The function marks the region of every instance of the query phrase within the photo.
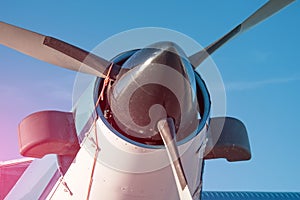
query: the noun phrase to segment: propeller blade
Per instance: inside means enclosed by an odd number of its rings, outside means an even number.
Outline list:
[[[0,21],[0,44],[4,45],[8,47],[16,50],[35,58],[49,63],[58,66],[72,70],[90,74],[101,77],[105,77],[112,63],[104,59],[79,48],[57,39],[52,37],[42,35],[25,29],[8,24]],[[120,67],[115,65],[112,68],[111,75],[109,75],[113,78],[117,75]]]
[[[190,56],[189,59],[192,65],[196,68],[209,56],[216,50],[223,45],[233,38],[243,33],[251,28],[274,14],[291,3],[296,0],[270,0],[244,21],[232,30],[218,40],[208,46],[202,50]]]
[[[175,177],[176,184],[180,198],[182,200],[193,200],[191,193],[188,187],[186,176],[185,176],[178,150],[177,146],[176,145],[176,138],[175,127],[173,119],[169,118],[165,119],[163,119],[158,122],[157,126],[166,148],[171,165],[174,177]]]

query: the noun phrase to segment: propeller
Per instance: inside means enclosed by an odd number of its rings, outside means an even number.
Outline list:
[[[46,36],[21,28],[2,22],[0,22],[0,43],[6,46],[21,52],[35,58],[49,63],[58,66],[72,70],[90,74],[101,77],[105,77],[111,67],[110,78],[115,79],[120,69],[120,67],[104,59],[72,45],[52,37]]]
[[[274,14],[291,3],[296,0],[270,0],[264,5],[244,21],[229,32],[219,39],[205,48],[189,57],[189,60],[194,67],[195,68],[196,68],[209,56],[220,47],[226,43],[233,38],[245,32],[257,24],[261,22]]]
[[[157,123],[157,127],[163,140],[164,144],[166,148],[167,152],[171,165],[171,166],[176,183],[177,189],[181,200],[193,200],[191,193],[188,187],[187,181],[183,168],[176,143],[176,135],[174,122],[172,118],[165,118],[167,119],[162,119]]]

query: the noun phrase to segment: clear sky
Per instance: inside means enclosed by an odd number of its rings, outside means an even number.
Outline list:
[[[227,115],[241,119],[245,124],[248,130],[252,151],[252,157],[251,161],[237,163],[229,163],[224,160],[206,161],[204,180],[204,190],[285,191],[295,191],[300,192],[300,163],[299,159],[300,151],[300,119],[298,114],[300,110],[299,104],[300,100],[300,50],[299,1],[289,6],[281,12],[227,44],[216,52],[213,56],[223,78],[227,93]],[[206,46],[236,26],[258,8],[266,2],[262,0],[241,1],[237,0],[221,1],[216,0],[204,1],[174,1],[165,0],[139,1],[135,0],[121,1],[112,0],[108,1],[32,1],[4,1],[0,3],[0,20],[47,35],[53,36],[90,51],[102,41],[112,35],[129,29],[141,27],[164,27],[181,32],[197,40],[202,46]],[[18,150],[17,129],[18,123],[29,114],[37,111],[50,109],[69,111],[72,105],[72,88],[76,73],[39,61],[2,46],[0,47],[0,160],[5,160],[19,158]]]

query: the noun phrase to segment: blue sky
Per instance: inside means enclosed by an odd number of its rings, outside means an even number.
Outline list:
[[[252,161],[237,163],[229,163],[224,160],[206,161],[204,180],[204,190],[287,191],[300,191],[300,163],[299,158],[300,130],[299,126],[300,98],[300,68],[299,49],[300,41],[299,10],[300,4],[296,2],[285,9],[281,12],[225,45],[214,54],[213,58],[219,69],[224,81],[227,93],[227,115],[239,118],[244,122],[248,130],[252,151]],[[160,1],[156,0],[150,1],[80,1],[44,1],[40,4],[35,1],[5,1],[0,3],[0,20],[44,34],[56,37],[87,50],[93,49],[98,43],[115,34],[129,29],[149,26],[169,28],[183,33],[197,40],[202,46],[206,46],[236,26],[258,8],[266,2],[261,0],[243,1],[234,0],[228,1]],[[10,49],[0,46],[0,134],[2,138],[0,142],[0,160],[19,158],[18,151],[17,128],[19,122],[29,114],[37,111],[50,109],[70,111],[72,104],[72,88],[76,73],[50,65],[21,54]]]

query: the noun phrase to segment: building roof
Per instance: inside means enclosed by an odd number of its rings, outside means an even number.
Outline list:
[[[209,191],[206,191],[202,192],[202,198],[201,200],[247,200],[266,200],[264,199],[271,200],[283,200],[281,199],[288,200],[299,200],[300,198],[300,192],[221,192]]]

